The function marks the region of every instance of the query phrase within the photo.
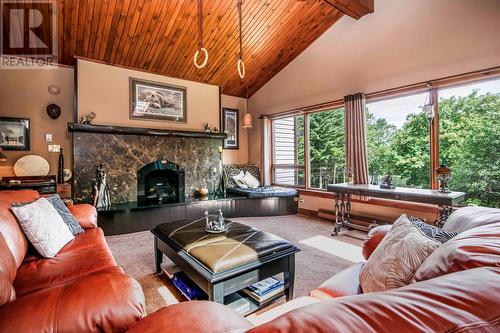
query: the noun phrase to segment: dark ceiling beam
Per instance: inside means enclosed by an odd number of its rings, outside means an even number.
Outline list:
[[[324,0],[329,4],[346,14],[357,20],[363,16],[374,12],[374,0]]]

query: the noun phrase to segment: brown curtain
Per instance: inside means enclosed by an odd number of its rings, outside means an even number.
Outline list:
[[[356,93],[358,94],[345,96],[344,101],[345,115],[344,119],[345,129],[346,160],[347,168],[353,173],[353,179],[355,184],[368,184],[368,178],[367,156],[366,139],[365,104],[365,95],[361,93]]]

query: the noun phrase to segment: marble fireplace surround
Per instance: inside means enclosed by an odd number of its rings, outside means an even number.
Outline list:
[[[210,191],[220,180],[215,181],[213,171],[215,167],[220,173],[220,157],[218,151],[218,147],[223,145],[223,140],[227,134],[187,131],[161,130],[101,125],[88,125],[69,123],[68,128],[73,138],[73,196],[76,203],[92,203],[92,182],[95,178],[95,168],[102,163],[107,174],[107,178],[112,204],[137,201],[137,171],[146,164],[161,159],[165,159],[181,166],[185,172],[185,191],[186,197],[192,195],[195,189],[205,185]]]

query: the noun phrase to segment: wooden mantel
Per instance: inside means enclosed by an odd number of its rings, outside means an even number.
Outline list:
[[[87,132],[94,133],[117,134],[143,135],[156,136],[188,137],[193,138],[227,139],[227,134],[223,133],[215,133],[200,131],[188,131],[178,130],[160,129],[142,128],[118,126],[106,125],[90,125],[70,122],[67,129],[71,132]]]

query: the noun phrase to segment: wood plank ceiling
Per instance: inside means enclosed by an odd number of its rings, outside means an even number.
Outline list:
[[[192,59],[197,47],[197,0],[58,0],[58,40],[59,62],[72,66],[75,56],[179,78],[213,84],[221,86],[223,94],[245,97],[247,86],[249,97],[253,94],[346,13],[356,19],[373,11],[373,0],[243,0],[243,56],[246,66],[246,76],[243,81],[238,77],[236,65],[239,50],[237,0],[203,0],[204,25],[204,47],[210,52],[207,66],[200,70],[194,67]]]

